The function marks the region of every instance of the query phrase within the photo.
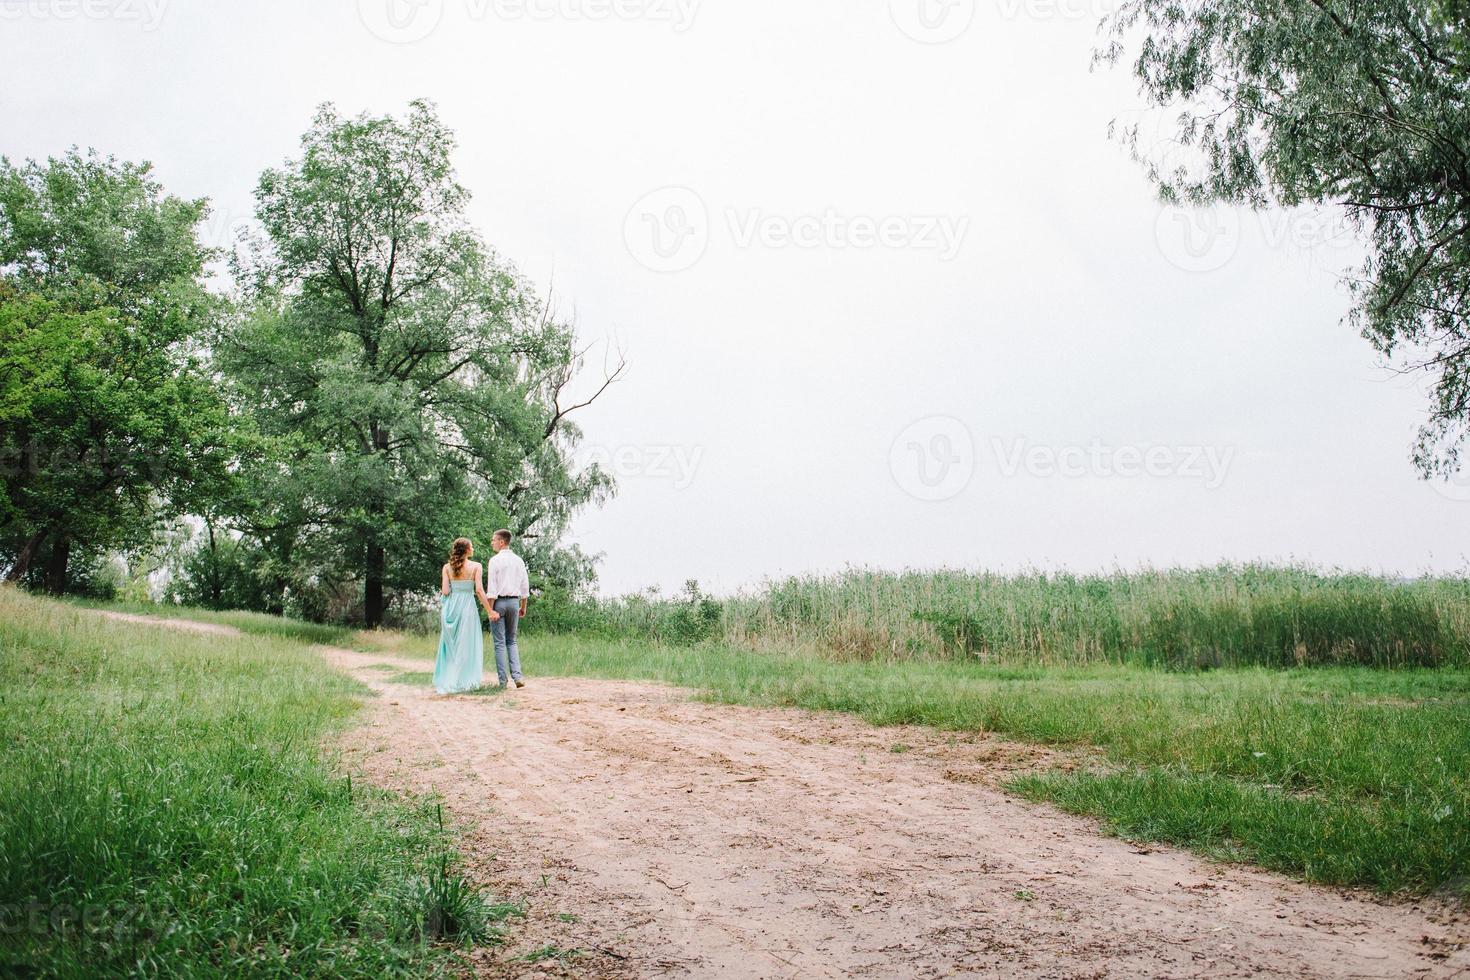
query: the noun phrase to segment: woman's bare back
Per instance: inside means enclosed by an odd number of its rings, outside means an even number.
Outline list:
[[[480,563],[474,561],[466,560],[463,565],[463,574],[457,577],[453,574],[453,570],[450,564],[446,563],[441,570],[446,573],[451,581],[458,581],[477,580],[480,576],[482,567]]]

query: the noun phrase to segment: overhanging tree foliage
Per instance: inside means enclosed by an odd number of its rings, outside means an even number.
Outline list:
[[[1426,373],[1432,386],[1431,411],[1414,448],[1414,461],[1426,476],[1454,473],[1470,423],[1470,224],[1470,4],[1455,0],[1128,0],[1109,21],[1111,41],[1098,55],[1109,64],[1128,58],[1147,98],[1158,108],[1179,108],[1177,141],[1195,151],[1188,162],[1151,160],[1136,127],[1125,134],[1167,200],[1291,205],[1309,203],[1342,205],[1368,241],[1369,258],[1354,281],[1350,320],[1396,367]]]
[[[247,312],[219,337],[217,360],[274,451],[252,460],[244,479],[254,498],[240,510],[238,525],[262,552],[265,571],[282,588],[314,589],[360,581],[364,622],[378,626],[394,592],[421,592],[433,584],[449,540],[466,532],[488,543],[488,532],[501,524],[552,548],[574,510],[609,493],[611,480],[596,467],[577,471],[570,459],[580,434],[568,414],[595,399],[620,372],[621,363],[579,404],[564,395],[581,361],[572,328],[554,318],[522,279],[482,243],[464,217],[468,194],[456,180],[451,161],[454,140],[427,103],[414,102],[406,118],[360,116],[347,120],[325,105],[302,140],[302,155],[261,176],[256,198],[263,237],[241,262],[240,275],[248,283]]]

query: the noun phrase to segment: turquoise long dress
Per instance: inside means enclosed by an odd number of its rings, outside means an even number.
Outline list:
[[[483,639],[473,579],[450,581],[450,594],[441,596],[441,630],[437,658],[433,678],[434,687],[441,695],[475,689],[481,685],[483,669]]]

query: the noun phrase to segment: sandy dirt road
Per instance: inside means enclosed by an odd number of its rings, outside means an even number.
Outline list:
[[[1320,977],[1470,977],[1470,919],[1440,905],[1392,903],[1295,883],[1268,873],[1217,865],[1171,848],[1145,847],[1101,836],[1093,823],[1004,795],[995,781],[1016,769],[1076,761],[987,736],[955,737],[919,728],[876,728],[846,716],[704,704],[668,686],[567,678],[532,678],[525,689],[489,696],[439,697],[426,687],[388,681],[387,664],[424,672],[425,663],[331,650],[329,658],[380,692],[344,748],[349,765],[387,786],[442,795],[447,809],[465,822],[463,844],[473,871],[500,894],[526,898],[529,913],[505,947],[480,954],[485,973],[647,977]],[[546,946],[582,952],[539,968],[518,959]]]
[[[459,830],[468,873],[500,896],[524,901],[527,915],[511,921],[506,944],[475,951],[476,967],[486,976],[687,977],[1470,977],[1470,916],[1442,904],[1393,902],[1299,884],[1268,873],[1211,863],[1172,848],[1141,846],[1101,836],[1092,822],[1006,796],[997,782],[1014,771],[1089,761],[982,735],[958,736],[909,727],[879,729],[843,715],[703,704],[668,686],[571,678],[532,678],[525,689],[492,695],[436,696],[427,685],[395,681],[401,671],[426,672],[426,662],[323,648],[328,660],[374,689],[363,722],[341,741],[344,766],[397,791],[440,796]],[[200,624],[114,614],[114,618],[186,629]]]

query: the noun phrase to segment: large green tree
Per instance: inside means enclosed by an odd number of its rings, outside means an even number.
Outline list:
[[[452,538],[469,532],[483,541],[499,523],[552,548],[573,511],[610,491],[610,480],[596,468],[576,470],[570,458],[580,434],[568,415],[604,391],[617,369],[579,403],[565,398],[581,360],[572,328],[551,316],[534,291],[481,241],[464,217],[468,194],[454,177],[452,136],[428,103],[414,102],[406,117],[342,117],[329,105],[321,108],[303,139],[301,156],[263,174],[256,193],[262,236],[239,265],[248,290],[247,312],[219,338],[219,363],[275,448],[253,462],[248,479],[255,499],[240,512],[239,525],[262,554],[266,575],[301,588],[360,583],[363,621],[378,626],[393,595],[428,590]]]
[[[0,565],[11,579],[37,578],[33,564],[43,556],[45,585],[55,592],[67,589],[69,560],[78,547],[88,551],[142,544],[163,519],[192,507],[226,481],[233,426],[203,365],[197,340],[219,313],[219,302],[203,288],[204,267],[211,254],[195,233],[207,214],[206,202],[165,195],[147,166],[73,152],[45,163],[0,161],[0,455],[4,464],[0,512]]]
[[[1399,369],[1424,373],[1432,390],[1430,412],[1415,447],[1414,460],[1426,476],[1455,472],[1470,421],[1470,87],[1470,25],[1465,0],[1127,0],[1110,19],[1111,42],[1098,54],[1107,63],[1128,59],[1147,99],[1158,109],[1177,113],[1174,142],[1190,149],[1162,160],[1136,126],[1125,133],[1167,199],[1199,204],[1226,202],[1256,206],[1313,204],[1340,205],[1365,236],[1369,258],[1352,283],[1351,321]]]

